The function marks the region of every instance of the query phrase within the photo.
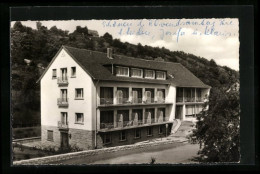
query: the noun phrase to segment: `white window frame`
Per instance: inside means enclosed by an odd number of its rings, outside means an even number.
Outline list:
[[[141,137],[141,129],[135,129],[135,130],[134,134],[135,132],[134,137],[136,139],[142,138]],[[139,132],[139,137],[136,136],[136,132],[139,131],[140,133]]]
[[[75,98],[76,100],[83,99],[84,99],[84,92],[83,88],[75,88]],[[80,90],[81,92],[81,97],[78,97],[77,94],[77,90]]]
[[[74,78],[76,77],[76,67],[71,67],[71,77]],[[75,68],[75,73],[73,70],[73,68]],[[72,73],[74,72],[74,74]]]
[[[52,69],[52,79],[57,79],[57,69]],[[55,72],[56,76],[54,76],[54,70],[56,73]]]
[[[143,78],[143,69],[137,68],[131,68],[131,77],[136,78]],[[141,70],[141,76],[133,76],[132,74],[132,70]]]
[[[127,139],[127,135],[126,130],[122,130],[121,132],[120,130],[120,141],[126,141]],[[122,133],[125,132],[125,139],[122,139]]]
[[[104,137],[104,141],[103,144],[111,144],[112,140],[112,138],[111,133],[105,133],[103,139]],[[109,142],[106,142],[107,137],[109,137]]]
[[[118,68],[127,68],[128,72],[128,74],[126,75],[117,74],[117,73],[116,71],[116,76],[127,77],[129,77],[129,67],[117,66],[115,67]]]
[[[84,124],[84,114],[82,113],[75,113],[75,124]],[[78,119],[77,118],[78,114],[81,114],[82,117],[80,122],[76,120]]]
[[[166,72],[162,71],[156,71],[156,79],[163,80],[167,79],[166,78]],[[158,78],[157,75],[158,72],[163,73],[164,78],[163,76],[163,78]]]
[[[145,69],[145,73],[144,78],[149,79],[155,79],[155,71],[153,70]],[[152,71],[153,73],[153,77],[146,77],[146,73],[147,75],[146,71]]]

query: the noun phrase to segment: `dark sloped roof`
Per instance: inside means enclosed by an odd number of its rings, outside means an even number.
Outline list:
[[[211,86],[206,85],[199,79],[194,75],[187,69],[179,63],[165,62],[148,60],[136,58],[129,57],[121,55],[113,55],[113,59],[107,58],[107,54],[105,53],[83,49],[80,49],[67,46],[62,47],[88,72],[94,79],[105,80],[118,81],[141,82],[163,84],[172,84],[176,86],[183,87],[195,87],[208,88]],[[167,71],[167,80],[146,79],[142,78],[119,77],[112,74],[104,65],[112,65],[110,64],[119,65],[133,67],[137,67],[150,69]],[[171,74],[173,77],[172,79]]]

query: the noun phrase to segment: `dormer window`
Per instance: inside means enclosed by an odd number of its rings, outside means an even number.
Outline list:
[[[124,76],[129,77],[129,68],[127,67],[121,67],[117,66],[116,69],[116,76]]]
[[[155,75],[155,74],[154,70],[145,70],[145,78],[154,79]]]
[[[156,71],[156,79],[165,80],[166,78],[166,73],[162,71]]]
[[[131,77],[142,78],[143,76],[143,70],[142,69],[132,68],[131,69]]]

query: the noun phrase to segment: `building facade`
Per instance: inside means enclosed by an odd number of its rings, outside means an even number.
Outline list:
[[[139,59],[118,55],[112,55],[112,51],[109,48],[107,54],[83,49],[79,49],[66,46],[62,47],[53,59],[39,80],[41,87],[41,135],[42,143],[48,145],[65,148],[69,146],[76,146],[82,149],[90,149],[129,144],[147,140],[158,137],[168,136],[176,123],[175,119],[195,121],[196,116],[203,108],[207,109],[206,102],[210,91],[210,87],[202,82],[184,67],[180,63],[161,62]]]

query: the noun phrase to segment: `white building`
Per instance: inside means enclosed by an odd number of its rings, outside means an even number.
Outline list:
[[[109,48],[107,54],[99,52],[65,46],[63,45],[39,79],[41,86],[41,116],[42,140],[43,144],[59,147],[76,146],[83,149],[89,149],[120,145],[131,144],[136,142],[169,135],[175,119],[186,120],[195,120],[196,114],[199,114],[205,105],[205,101],[209,95],[210,87],[206,85],[179,63],[161,62],[127,57],[120,55],[112,55],[112,50]]]

